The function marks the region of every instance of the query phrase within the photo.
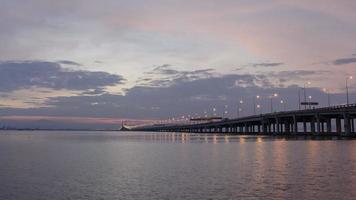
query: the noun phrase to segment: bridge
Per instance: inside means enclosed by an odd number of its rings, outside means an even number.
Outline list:
[[[244,117],[233,119],[223,119],[219,121],[206,122],[195,124],[165,124],[136,127],[131,129],[133,131],[169,132],[214,133],[245,134],[278,135],[331,135],[352,136],[356,136],[355,130],[356,104],[351,104],[347,105],[335,106],[310,109],[278,112],[269,113]]]

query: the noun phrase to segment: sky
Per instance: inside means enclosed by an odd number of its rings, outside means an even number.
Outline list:
[[[0,0],[0,126],[10,126],[26,128],[116,128],[122,120],[134,123],[188,116],[212,115],[215,107],[217,114],[227,111],[226,117],[236,117],[238,101],[243,100],[241,115],[252,115],[256,94],[262,97],[255,103],[262,106],[257,112],[268,112],[271,93],[279,93],[274,100],[274,111],[298,109],[298,93],[307,81],[307,96],[327,107],[327,90],[330,95],[332,104],[345,104],[345,78],[356,74],[356,1],[348,0],[267,0],[263,1],[249,0],[105,0],[98,1],[90,0]],[[349,80],[351,103],[356,101],[356,80]]]

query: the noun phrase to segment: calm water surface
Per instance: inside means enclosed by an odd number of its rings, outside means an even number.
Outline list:
[[[281,138],[234,136],[195,135],[166,133],[127,133],[105,132],[30,132],[2,131],[0,135],[0,199],[40,199],[161,199],[356,199],[356,140],[306,140],[300,139],[288,140]]]

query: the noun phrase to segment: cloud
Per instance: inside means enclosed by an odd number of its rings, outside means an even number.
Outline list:
[[[174,75],[179,73],[179,71],[172,69],[171,70],[171,65],[167,64],[165,64],[160,66],[159,66],[155,68],[150,72],[147,73],[150,74],[155,74],[170,75]]]
[[[174,66],[167,64],[163,64],[165,65],[158,66],[156,67],[152,70],[145,73],[143,77],[139,78],[137,82],[138,85],[142,86],[161,87],[165,87],[169,86],[178,82],[184,82],[197,80],[215,76],[214,69],[208,68],[209,69],[190,70],[192,71],[184,70],[178,70],[174,68]]]
[[[337,59],[332,62],[334,65],[344,65],[354,63],[356,63],[356,57],[352,57],[350,58],[343,58]]]
[[[238,74],[231,74],[227,75],[216,75],[192,80],[188,79],[174,79],[171,84],[166,86],[143,86],[138,85],[127,90],[125,95],[104,94],[94,95],[89,95],[52,97],[48,98],[43,104],[45,106],[38,108],[26,108],[22,109],[10,108],[4,108],[0,109],[1,115],[37,115],[41,116],[45,115],[81,117],[119,117],[124,116],[128,118],[146,119],[166,117],[175,113],[199,112],[212,106],[221,104],[221,99],[231,104],[235,102],[237,98],[241,98],[247,96],[254,92],[262,94],[264,89],[269,92],[270,88],[263,88],[258,85],[262,81],[268,82],[265,76],[260,75]],[[204,73],[208,70],[195,70],[188,74]]]
[[[243,99],[244,103],[242,106],[243,111],[240,115],[249,115],[253,114],[253,99],[257,93],[262,98],[257,102],[262,108],[260,112],[270,112],[270,100],[268,97],[273,93],[278,93],[279,97],[275,99],[274,104],[275,108],[279,110],[284,109],[278,102],[283,99],[286,103],[288,109],[298,109],[298,93],[301,89],[299,86],[291,84],[291,80],[320,75],[325,71],[310,71],[304,70],[276,72],[272,74],[219,74],[213,73],[208,70],[194,71],[184,71],[185,73],[191,74],[209,71],[210,76],[197,79],[172,79],[171,83],[163,86],[137,85],[131,88],[127,89],[125,94],[121,95],[117,94],[103,93],[99,90],[92,90],[77,96],[63,96],[49,97],[42,103],[43,107],[19,108],[0,107],[0,113],[6,120],[6,116],[46,116],[54,122],[59,116],[59,121],[63,122],[65,118],[73,119],[77,117],[85,119],[96,118],[114,119],[119,118],[142,119],[164,119],[186,115],[201,115],[205,112],[212,116],[212,108],[216,106],[218,114],[223,113],[224,105],[228,105],[228,117],[236,117],[236,105],[239,99]],[[314,100],[318,101],[323,105],[327,104],[324,92],[320,88],[316,88],[309,87],[308,94],[312,95]],[[344,99],[344,94],[336,94],[332,95],[332,103],[343,103]],[[65,123],[50,125],[57,128],[66,127]],[[284,85],[272,82],[279,77]],[[48,125],[42,127],[48,127],[50,123],[44,123]],[[149,79],[146,81],[154,81],[154,79]],[[110,126],[103,125],[105,128]],[[40,123],[34,123],[35,126]]]
[[[252,65],[252,66],[257,67],[274,67],[279,66],[285,64],[281,62],[276,62],[278,63],[257,63]]]
[[[66,60],[62,60],[60,61],[59,61],[56,63],[68,65],[78,66],[82,66],[82,64],[72,61]]]
[[[7,92],[32,87],[48,88],[56,90],[64,89],[71,90],[99,90],[107,86],[113,86],[118,84],[122,84],[125,80],[122,76],[108,73],[106,72],[95,72],[80,70],[72,70],[67,68],[63,68],[59,63],[39,61],[13,61],[9,62],[4,62],[0,63],[0,92]]]
[[[298,79],[302,79],[306,77],[317,75],[319,75],[329,72],[325,70],[318,70],[320,71],[314,70],[289,70],[287,71],[273,72],[269,74],[275,77],[279,77],[285,79],[291,80],[291,79],[295,80]]]
[[[317,76],[325,74],[329,72],[330,71],[324,70],[285,70],[287,71],[271,72],[267,73],[267,75],[268,77],[276,80],[278,79],[282,83],[290,81],[296,81],[300,80],[307,79],[311,78],[313,76]]]

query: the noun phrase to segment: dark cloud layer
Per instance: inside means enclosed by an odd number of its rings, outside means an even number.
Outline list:
[[[285,71],[263,74],[218,74],[209,69],[190,71],[181,71],[167,65],[156,68],[146,74],[153,75],[148,78],[142,78],[142,81],[150,84],[138,84],[131,88],[127,89],[125,95],[118,95],[105,93],[99,85],[107,85],[113,83],[120,83],[121,79],[107,83],[106,75],[102,76],[105,81],[102,82],[95,79],[95,86],[90,87],[84,81],[85,86],[79,88],[88,89],[79,96],[71,96],[51,97],[45,100],[41,107],[35,108],[0,108],[0,112],[2,116],[18,115],[23,116],[59,116],[78,117],[111,118],[153,119],[173,117],[197,113],[201,115],[206,111],[210,116],[212,113],[212,108],[216,106],[219,116],[223,111],[224,105],[228,105],[229,117],[236,117],[236,106],[240,99],[244,99],[244,104],[240,106],[243,110],[241,115],[249,115],[253,114],[253,100],[257,94],[261,96],[257,103],[261,105],[262,109],[257,112],[270,112],[270,100],[269,96],[273,93],[278,93],[279,97],[273,99],[275,110],[281,110],[284,106],[280,105],[280,100],[286,101],[286,109],[298,109],[298,94],[301,94],[301,88],[296,85],[287,85],[275,84],[275,80],[282,77],[286,80],[280,82],[287,84],[295,80],[304,79],[307,77],[318,76],[326,71],[311,71],[305,70]],[[47,68],[40,68],[49,70],[41,76],[41,82],[34,85],[43,85],[43,81],[47,82],[44,86],[54,88],[63,88],[63,86],[56,82],[50,86],[47,86],[48,82],[47,78],[48,74],[75,73],[66,71],[62,72],[62,68],[57,69],[58,64],[50,63],[56,67],[48,67],[49,63],[42,63]],[[323,107],[327,102],[326,94],[319,88],[308,88],[308,94],[313,95],[313,100],[320,102]],[[332,94],[332,103],[343,103],[344,99],[344,94]],[[352,93],[349,99],[353,99]],[[76,79],[79,77],[73,75]],[[85,72],[79,71],[80,74]]]
[[[202,114],[205,110],[211,115],[213,106],[218,109],[218,114],[221,114],[224,105],[229,105],[229,117],[236,117],[236,104],[240,99],[244,99],[243,112],[244,115],[252,114],[253,100],[256,94],[262,95],[258,103],[262,105],[262,112],[269,112],[270,108],[270,100],[268,97],[273,93],[277,92],[280,96],[274,100],[274,105],[277,110],[283,109],[279,102],[282,98],[287,104],[287,109],[298,109],[298,94],[302,89],[294,85],[283,87],[270,85],[261,87],[259,83],[264,81],[268,83],[267,76],[262,75],[240,74],[234,74],[230,75],[223,75],[216,77],[210,77],[189,81],[183,81],[179,80],[173,84],[164,87],[136,86],[127,90],[125,95],[104,94],[98,95],[88,95],[65,97],[56,97],[50,98],[43,104],[49,107],[22,109],[16,109],[2,108],[0,111],[3,115],[40,115],[91,117],[120,117],[140,119],[174,117],[184,115],[197,113]],[[325,95],[320,88],[308,88],[308,94],[313,94],[313,99],[320,101],[322,105],[326,106],[326,100]],[[342,102],[344,95],[334,95],[332,99],[333,103]]]
[[[319,75],[329,72],[325,70],[318,70],[320,71],[315,70],[311,71],[312,70],[288,70],[290,71],[286,71],[274,72],[270,73],[271,76],[276,77],[292,80],[296,80],[301,79],[312,76]]]
[[[65,60],[60,60],[62,61],[59,61],[56,63],[68,65],[79,66],[83,66],[81,64],[73,61]]]
[[[351,57],[349,58],[342,58],[334,60],[333,63],[335,65],[345,65],[347,64],[356,63],[356,57]]]
[[[285,64],[281,62],[277,62],[273,63],[256,63],[251,66],[258,67],[274,67],[279,66]]]
[[[142,86],[161,87],[166,87],[179,82],[187,82],[206,78],[213,77],[215,74],[213,69],[204,69],[189,71],[179,70],[172,68],[174,67],[168,64],[163,64],[165,65],[158,66],[153,69],[153,70],[146,72],[144,76],[142,77],[137,81],[138,85]]]
[[[106,86],[112,86],[118,84],[123,84],[124,78],[119,75],[110,74],[105,72],[95,72],[80,70],[72,70],[62,67],[60,64],[52,62],[30,61],[23,61],[19,62],[6,62],[0,63],[0,92],[6,92],[35,86],[33,87],[42,87],[57,90],[61,89],[76,90],[87,90],[91,89],[95,90],[99,90]]]

